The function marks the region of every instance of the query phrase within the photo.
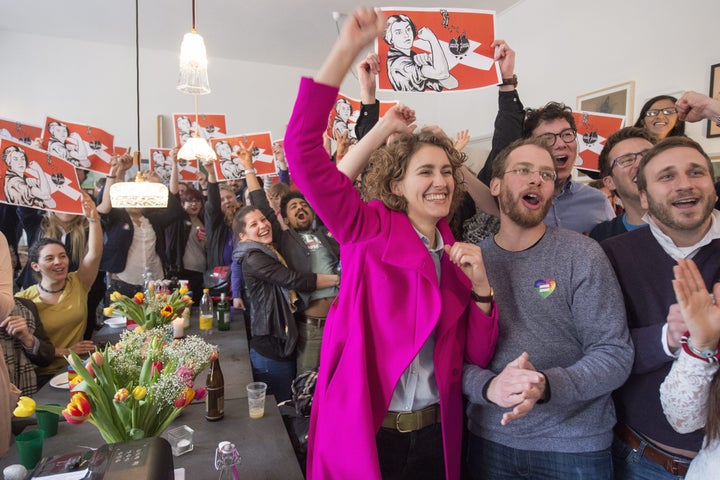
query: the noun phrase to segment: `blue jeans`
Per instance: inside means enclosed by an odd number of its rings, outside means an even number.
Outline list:
[[[275,396],[277,403],[291,399],[292,395],[291,388],[291,384],[295,377],[296,364],[295,359],[280,361],[263,356],[251,348],[249,353],[251,362],[254,381],[264,382],[268,385],[267,390],[267,394],[271,394]]]
[[[615,437],[613,442],[612,449],[614,471],[616,480],[675,480],[684,478],[671,474],[658,464],[644,457],[643,452],[646,444],[642,443],[640,447],[637,451],[633,449],[619,438]]]
[[[471,477],[476,480],[508,480],[512,479],[531,480],[596,480],[613,478],[611,453],[609,448],[602,451],[573,453],[519,450],[486,440],[471,433],[469,435],[467,464]]]

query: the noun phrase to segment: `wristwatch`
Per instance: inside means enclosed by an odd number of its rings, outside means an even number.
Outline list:
[[[518,83],[518,79],[516,74],[513,74],[513,76],[509,78],[502,78],[502,83],[499,85],[511,85],[515,87],[517,87]]]
[[[493,300],[494,296],[494,292],[491,286],[490,290],[490,294],[486,296],[481,296],[475,293],[475,291],[471,289],[471,295],[472,299],[476,302],[485,303],[491,303]]]

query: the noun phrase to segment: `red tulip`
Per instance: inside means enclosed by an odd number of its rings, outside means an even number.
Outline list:
[[[73,394],[70,402],[62,412],[63,415],[68,422],[72,424],[81,424],[87,419],[91,412],[91,405],[85,393],[83,392],[77,392]]]
[[[163,363],[159,361],[157,361],[152,363],[151,376],[154,377],[158,374],[158,376],[161,372],[163,368]]]
[[[205,387],[201,387],[196,390],[195,391],[195,399],[199,401],[203,400],[206,396],[207,392]]]

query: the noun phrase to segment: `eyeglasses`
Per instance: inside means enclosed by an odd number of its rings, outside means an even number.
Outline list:
[[[654,117],[661,113],[666,116],[677,113],[677,109],[673,107],[669,108],[657,109],[651,109],[647,111],[645,115],[648,117]]]
[[[550,132],[538,135],[538,138],[542,139],[546,146],[550,147],[554,145],[558,137],[562,140],[567,144],[576,141],[576,130],[569,128],[564,130],[559,133],[550,133]]]
[[[202,202],[199,200],[186,200],[185,203],[191,205],[201,204]]]
[[[617,166],[621,168],[625,168],[634,165],[639,157],[643,157],[648,150],[647,149],[642,151],[633,153],[628,153],[620,156],[612,160],[612,166]]]
[[[556,180],[557,176],[555,172],[550,170],[532,170],[526,167],[517,167],[517,168],[503,172],[506,174],[513,173],[521,177],[528,177],[536,173],[538,173],[542,182],[553,182]]]

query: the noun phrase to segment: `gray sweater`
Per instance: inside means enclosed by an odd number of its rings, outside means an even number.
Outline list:
[[[494,290],[499,316],[499,335],[494,357],[487,369],[466,364],[463,379],[463,391],[471,402],[468,407],[469,427],[473,434],[510,447],[527,450],[566,452],[586,452],[602,450],[610,446],[616,417],[610,393],[623,384],[631,370],[634,353],[628,331],[622,295],[613,271],[603,251],[595,241],[571,231],[548,226],[545,236],[529,249],[519,252],[505,251],[496,245],[492,237],[480,243],[491,286]],[[504,409],[483,399],[482,391],[487,382],[524,351],[528,351],[530,362],[547,377],[551,390],[550,402],[536,405],[526,416],[503,427],[500,423]]]

